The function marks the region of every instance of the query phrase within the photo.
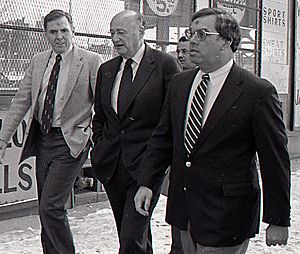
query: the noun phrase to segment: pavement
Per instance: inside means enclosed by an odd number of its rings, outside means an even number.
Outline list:
[[[77,254],[118,254],[118,239],[111,209],[107,200],[78,206],[68,210],[70,224],[73,235]],[[38,215],[31,215],[23,217],[0,221],[0,254],[38,254],[42,253],[40,241],[40,227]],[[260,233],[255,238],[251,239],[247,254],[283,254],[300,253],[300,160],[293,160],[292,165],[292,174],[291,201],[292,207],[291,226],[289,230],[290,234],[288,245],[284,246],[268,247],[264,243],[266,225],[262,222]],[[160,199],[151,219],[153,236],[154,254],[167,254],[170,250],[171,239],[170,226],[164,222],[165,214],[165,209],[167,198],[161,195]]]

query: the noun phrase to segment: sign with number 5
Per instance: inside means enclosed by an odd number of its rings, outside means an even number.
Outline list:
[[[147,2],[150,8],[156,15],[161,16],[169,16],[173,14],[177,7],[178,3],[179,0],[147,0]]]

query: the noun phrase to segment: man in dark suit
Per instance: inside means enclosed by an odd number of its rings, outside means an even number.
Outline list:
[[[24,79],[20,82],[19,89],[9,109],[3,123],[0,135],[0,165],[5,153],[7,144],[25,115],[29,111],[28,131],[26,130],[25,142],[20,161],[31,156],[36,156],[36,172],[39,206],[39,214],[42,228],[41,235],[43,251],[48,254],[74,254],[75,250],[65,208],[65,204],[68,199],[75,180],[83,164],[86,160],[91,140],[91,122],[97,71],[100,64],[100,56],[95,53],[82,49],[73,44],[74,30],[72,19],[69,14],[61,10],[54,10],[45,16],[44,23],[45,35],[52,48],[34,56],[26,72]]]
[[[91,161],[98,179],[103,183],[113,211],[119,236],[120,248],[119,253],[152,253],[152,247],[150,225],[150,215],[147,219],[136,212],[133,198],[138,188],[136,180],[138,177],[136,169],[146,151],[148,142],[154,128],[159,121],[161,110],[170,79],[179,69],[175,58],[168,54],[152,49],[144,43],[144,26],[142,16],[131,10],[125,10],[114,16],[110,25],[110,31],[114,47],[120,55],[101,65],[98,71],[95,104],[94,109],[95,113],[92,124],[93,128],[93,140],[95,144],[91,154]],[[160,190],[159,185],[154,191],[153,206],[149,209],[151,214],[159,196]]]
[[[178,43],[176,51],[176,55],[179,62],[181,66],[182,70],[189,70],[187,69],[195,68],[196,66],[191,60],[189,52],[189,41],[186,36],[181,36],[178,41]],[[171,231],[172,239],[171,250],[169,254],[182,254],[183,250],[181,245],[180,234],[180,230],[174,226],[171,226]],[[164,188],[165,190],[167,185],[168,187],[169,180],[169,170],[167,175],[166,176],[162,186],[162,194]]]
[[[259,160],[263,189],[263,221],[269,224],[266,231],[266,245],[287,244],[288,228],[290,224],[290,163],[287,148],[287,139],[277,92],[272,84],[239,67],[233,60],[233,54],[237,49],[241,36],[239,25],[233,17],[224,10],[213,8],[206,8],[194,13],[187,35],[190,41],[190,54],[192,61],[200,67],[174,75],[164,106],[161,119],[150,140],[146,154],[139,168],[141,177],[137,180],[140,187],[135,197],[136,211],[147,217],[153,189],[164,173],[164,168],[171,163],[170,181],[166,220],[180,229],[182,242],[185,253],[216,253],[229,254],[245,253],[250,239],[258,233],[260,217],[260,190],[255,157],[257,152]]]

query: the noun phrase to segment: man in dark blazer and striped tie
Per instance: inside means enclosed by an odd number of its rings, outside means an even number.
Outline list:
[[[181,239],[185,253],[193,254],[208,253],[241,254],[246,252],[250,238],[254,237],[258,232],[260,221],[260,190],[256,160],[256,153],[258,154],[263,190],[263,222],[269,224],[266,231],[266,245],[281,245],[287,243],[290,220],[290,162],[287,147],[287,137],[282,117],[282,112],[275,87],[268,81],[260,78],[238,66],[233,60],[233,53],[237,50],[241,37],[240,29],[236,20],[224,10],[213,8],[206,8],[194,13],[187,35],[190,41],[190,54],[192,61],[200,67],[174,75],[163,109],[160,121],[152,136],[145,156],[139,168],[141,177],[137,180],[140,187],[135,197],[135,205],[138,212],[144,216],[148,216],[148,208],[151,203],[152,190],[160,180],[167,165],[171,164],[170,180],[166,220],[181,230]],[[192,136],[192,146],[186,146],[186,140],[188,120],[193,106],[193,98],[204,73],[210,76],[207,88],[200,130],[198,134]]]

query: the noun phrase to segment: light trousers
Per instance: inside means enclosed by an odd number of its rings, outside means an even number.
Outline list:
[[[182,246],[185,254],[245,254],[247,250],[249,242],[249,239],[245,240],[245,241],[238,245],[233,246],[219,247],[204,246],[194,241],[193,237],[192,237],[190,229],[190,225],[188,225],[188,229],[186,230],[180,230],[180,234],[181,238]]]

